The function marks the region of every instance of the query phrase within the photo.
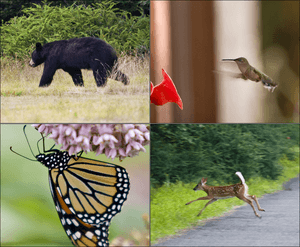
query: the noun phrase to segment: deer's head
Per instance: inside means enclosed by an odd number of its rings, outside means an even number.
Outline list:
[[[201,180],[196,186],[193,190],[197,191],[198,190],[204,190],[204,187],[203,187],[206,183],[207,182],[207,178],[202,178]]]

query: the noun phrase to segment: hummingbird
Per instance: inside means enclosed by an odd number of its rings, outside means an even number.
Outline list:
[[[232,59],[222,59],[222,61],[232,61],[236,62],[241,72],[241,74],[236,74],[235,77],[237,78],[241,78],[245,80],[249,79],[250,80],[257,82],[261,81],[264,87],[270,91],[271,92],[273,92],[278,85],[268,76],[250,65],[247,59],[243,57],[238,57],[240,58]]]

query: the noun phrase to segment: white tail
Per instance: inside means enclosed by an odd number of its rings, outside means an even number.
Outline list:
[[[248,195],[248,187],[243,176],[241,172],[236,172],[235,174],[240,178],[241,182],[241,183],[236,184],[227,186],[210,186],[206,185],[207,179],[208,178],[202,178],[200,182],[194,189],[195,191],[199,190],[203,190],[207,193],[207,197],[201,197],[195,200],[186,203],[186,205],[199,200],[210,200],[199,213],[197,216],[200,216],[204,209],[210,204],[218,200],[219,199],[223,199],[232,197],[236,197],[244,201],[250,205],[253,209],[254,212],[257,217],[261,218],[261,216],[257,214],[253,204],[253,200],[256,202],[258,210],[261,211],[265,211],[265,210],[261,208],[255,195]]]
[[[245,185],[245,183],[246,185],[245,180],[241,172],[236,172],[235,174],[239,177],[243,185]]]

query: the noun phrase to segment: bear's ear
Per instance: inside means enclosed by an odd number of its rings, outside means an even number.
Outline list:
[[[41,43],[36,43],[36,49],[37,51],[41,51],[42,50],[42,46]]]

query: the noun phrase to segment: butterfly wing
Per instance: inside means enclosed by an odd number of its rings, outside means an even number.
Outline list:
[[[54,190],[52,194],[59,217],[64,228],[66,233],[71,240],[74,245],[79,246],[109,246],[108,235],[109,221],[104,222],[97,227],[84,222],[80,219],[72,212],[63,199],[60,194],[59,190],[55,187],[53,183],[50,178],[50,185]]]
[[[73,157],[69,160],[65,169],[61,168],[54,168],[49,171],[49,176],[51,191],[59,216],[67,234],[73,242],[79,246],[83,243],[87,246],[94,246],[96,243],[101,244],[108,245],[108,226],[113,216],[120,212],[123,204],[127,197],[129,190],[129,178],[125,169],[119,166],[112,164],[80,157],[78,158]]]

